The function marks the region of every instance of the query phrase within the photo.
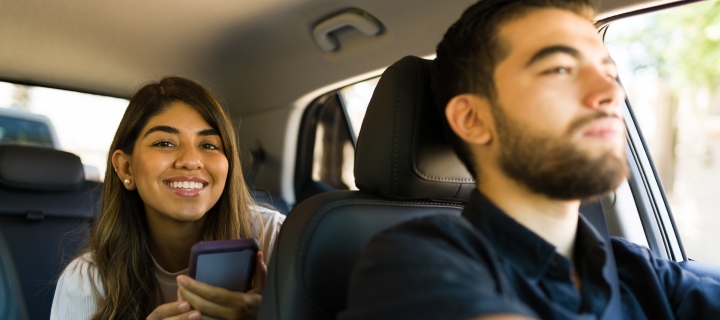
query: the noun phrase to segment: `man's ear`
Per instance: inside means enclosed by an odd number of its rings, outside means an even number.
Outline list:
[[[112,157],[112,163],[116,173],[118,177],[127,190],[133,190],[136,188],[131,169],[130,164],[130,157],[121,150],[118,149],[113,152]]]
[[[493,137],[493,131],[491,128],[490,113],[489,111],[490,105],[487,99],[473,94],[461,94],[451,99],[446,106],[445,111],[447,120],[454,133],[467,143],[471,145],[485,145],[491,142]]]

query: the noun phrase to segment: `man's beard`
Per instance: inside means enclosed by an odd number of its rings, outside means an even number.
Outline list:
[[[586,199],[613,191],[630,174],[625,155],[618,156],[611,150],[593,157],[580,149],[569,140],[573,133],[589,122],[609,115],[599,112],[592,116],[580,119],[571,124],[569,131],[563,136],[555,137],[532,132],[507,117],[499,104],[494,104],[492,113],[495,119],[500,147],[498,159],[501,169],[511,178],[521,183],[535,193],[543,194],[550,198],[566,200],[575,199]]]

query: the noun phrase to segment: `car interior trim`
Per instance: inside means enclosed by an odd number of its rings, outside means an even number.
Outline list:
[[[654,217],[654,221],[643,221],[644,225],[649,223],[654,228],[646,228],[651,249],[655,246],[656,254],[675,261],[684,261],[686,257],[678,239],[674,222],[669,216],[669,211],[662,186],[659,180],[651,158],[645,151],[646,144],[636,125],[635,117],[627,99],[623,105],[623,111],[628,133],[628,148],[631,152],[629,159],[632,174],[629,182],[639,210],[647,213],[640,217]],[[648,230],[656,230],[659,234],[648,234]],[[665,250],[658,250],[661,244]],[[655,244],[649,239],[655,239]]]

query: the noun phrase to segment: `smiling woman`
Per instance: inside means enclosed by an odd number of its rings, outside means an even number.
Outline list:
[[[186,103],[178,101],[172,103],[163,111],[150,119],[137,141],[131,155],[120,149],[115,150],[112,157],[113,166],[128,190],[137,190],[144,203],[145,213],[149,223],[163,224],[181,222],[180,228],[200,228],[203,224],[184,225],[183,222],[194,221],[203,221],[207,219],[206,214],[218,200],[225,188],[229,165],[219,132],[211,127],[197,110]],[[182,234],[197,233],[200,230],[186,230]],[[187,265],[187,258],[179,263]],[[154,258],[161,262],[162,256]],[[242,230],[249,236],[248,230]]]
[[[164,318],[181,314],[193,320],[205,315],[220,319],[251,317],[258,309],[268,255],[259,254],[253,286],[247,293],[233,292],[203,284],[186,277],[191,246],[200,241],[255,238],[262,244],[261,251],[269,253],[284,217],[277,212],[256,206],[249,194],[242,176],[235,133],[226,112],[207,90],[194,82],[179,77],[170,77],[143,87],[132,98],[112,143],[105,179],[101,212],[91,229],[89,247],[67,266],[59,280],[52,309],[52,319],[117,319]]]

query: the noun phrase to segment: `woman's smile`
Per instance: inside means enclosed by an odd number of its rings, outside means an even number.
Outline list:
[[[199,177],[179,176],[164,180],[163,182],[171,191],[180,196],[187,197],[195,197],[200,195],[206,188],[210,184],[205,180]]]

